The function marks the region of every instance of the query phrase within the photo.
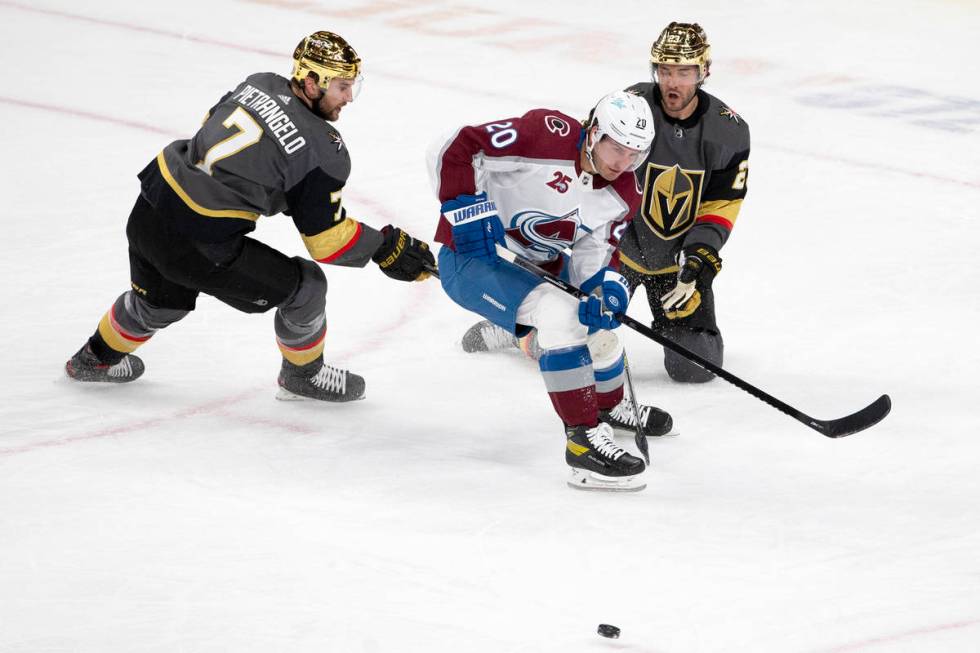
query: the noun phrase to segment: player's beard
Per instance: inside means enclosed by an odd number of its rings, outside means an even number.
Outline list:
[[[347,103],[331,106],[327,102],[327,96],[326,92],[321,92],[321,94],[316,100],[312,101],[312,110],[316,115],[322,119],[333,122],[338,120],[342,107]]]
[[[682,89],[668,91],[661,88],[662,101],[665,109],[671,113],[681,113],[688,108],[697,96],[697,86],[686,92]]]

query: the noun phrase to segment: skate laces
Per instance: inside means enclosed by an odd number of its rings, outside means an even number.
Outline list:
[[[630,426],[636,426],[636,420],[633,411],[633,405],[631,399],[625,397],[609,414],[617,420]],[[647,424],[652,407],[641,405],[638,407],[641,421],[644,426]]]
[[[346,391],[347,371],[323,364],[317,373],[310,379],[313,384],[322,389],[339,394],[344,394]]]
[[[492,323],[490,323],[481,329],[481,335],[488,349],[488,350],[501,349],[512,345],[514,336],[502,328]]]
[[[597,427],[590,429],[586,432],[586,436],[589,442],[598,453],[614,460],[617,460],[627,452],[614,443],[612,437],[613,433],[611,427],[602,421]]]

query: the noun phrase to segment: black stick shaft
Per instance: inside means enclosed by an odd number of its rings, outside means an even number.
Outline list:
[[[885,395],[863,409],[851,415],[834,420],[819,420],[808,415],[773,396],[693,352],[661,335],[646,325],[624,314],[617,314],[616,318],[622,323],[668,349],[682,356],[696,365],[714,374],[825,436],[835,438],[842,437],[869,427],[881,420],[889,413],[891,404],[889,397]],[[586,296],[581,290],[547,272],[536,265],[511,251],[498,246],[501,257],[537,275],[545,281],[571,295],[580,298]]]

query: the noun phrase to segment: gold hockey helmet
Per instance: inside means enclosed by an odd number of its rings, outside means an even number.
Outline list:
[[[295,49],[292,56],[294,61],[292,78],[300,84],[312,72],[317,75],[319,86],[326,90],[332,78],[344,78],[361,82],[361,59],[349,43],[339,35],[328,31],[318,31],[302,39]]]
[[[696,23],[689,23],[671,22],[660,34],[651,46],[650,63],[655,74],[657,66],[661,64],[674,65],[697,65],[699,74],[699,81],[703,81],[708,75],[711,62],[710,54],[711,50],[705,31]]]

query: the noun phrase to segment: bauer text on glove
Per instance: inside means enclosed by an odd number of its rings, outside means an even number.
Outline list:
[[[421,281],[426,279],[430,276],[429,269],[434,269],[436,264],[432,253],[425,242],[414,238],[401,229],[388,224],[381,231],[383,241],[371,259],[378,264],[384,274],[394,279],[404,281]]]

